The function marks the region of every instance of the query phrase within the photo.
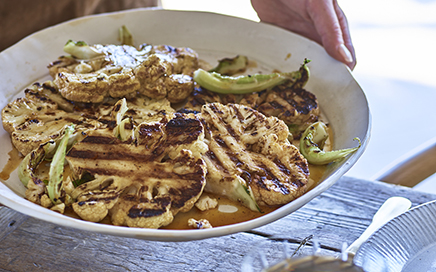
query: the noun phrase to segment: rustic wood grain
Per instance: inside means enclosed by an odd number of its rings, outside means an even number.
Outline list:
[[[343,177],[335,185],[300,209],[286,217],[270,224],[250,231],[221,237],[189,242],[155,242],[104,235],[59,226],[26,216],[5,207],[0,207],[0,271],[163,271],[167,270],[178,271],[240,271],[242,262],[247,255],[257,251],[265,252],[268,259],[280,259],[285,240],[290,252],[294,252],[302,240],[313,234],[320,243],[322,250],[321,254],[330,255],[338,254],[343,242],[350,244],[359,236],[370,223],[375,212],[384,201],[391,196],[406,196],[416,205],[436,199],[436,195],[421,193],[405,187],[382,183]],[[302,252],[311,253],[310,244]]]

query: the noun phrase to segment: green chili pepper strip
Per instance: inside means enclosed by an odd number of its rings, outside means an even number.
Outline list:
[[[214,72],[218,73],[222,75],[228,75],[230,76],[237,73],[245,71],[248,65],[248,60],[247,56],[239,55],[233,58],[226,58],[219,60],[219,65],[214,68],[208,71],[209,72]]]
[[[307,128],[301,137],[300,142],[300,151],[309,163],[316,165],[321,165],[328,164],[343,158],[359,149],[361,145],[361,140],[357,137],[353,139],[359,141],[359,146],[352,148],[338,150],[327,152],[322,150],[328,135],[325,124],[321,122],[316,122]]]
[[[226,76],[213,72],[210,73],[202,69],[199,69],[194,72],[193,80],[201,86],[213,92],[224,94],[245,94],[265,90],[281,84],[289,80],[294,81],[300,77],[300,72],[298,71],[286,73],[259,74],[234,77]]]

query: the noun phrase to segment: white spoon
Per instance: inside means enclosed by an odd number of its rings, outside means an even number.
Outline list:
[[[395,217],[401,214],[406,211],[410,208],[412,203],[409,199],[402,197],[392,197],[387,199],[384,203],[375,214],[371,223],[368,227],[357,240],[356,240],[346,249],[346,253],[351,254],[354,256],[362,244],[376,231],[386,223]]]

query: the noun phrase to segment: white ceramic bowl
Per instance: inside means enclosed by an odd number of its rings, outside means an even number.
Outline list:
[[[20,96],[23,89],[34,82],[48,79],[47,65],[65,52],[61,50],[68,39],[81,40],[91,43],[118,43],[118,28],[124,24],[130,30],[136,43],[163,44],[192,48],[198,52],[201,58],[212,63],[220,58],[242,54],[257,62],[259,70],[271,70],[292,71],[297,70],[305,57],[313,61],[309,65],[312,75],[305,88],[317,95],[322,111],[329,121],[334,131],[334,149],[351,147],[357,145],[352,139],[357,136],[362,140],[362,147],[345,161],[331,165],[321,183],[303,196],[271,213],[247,222],[204,230],[157,230],[120,227],[88,222],[71,218],[41,207],[24,199],[25,190],[14,171],[8,180],[0,183],[0,202],[9,207],[25,214],[60,225],[101,233],[154,240],[170,241],[191,240],[219,236],[252,229],[269,223],[293,212],[330,187],[354,164],[364,151],[370,134],[370,113],[365,95],[347,67],[330,57],[321,46],[304,38],[274,26],[233,17],[203,12],[190,12],[147,9],[134,10],[86,17],[70,21],[38,32],[24,39],[15,45],[0,53],[0,74],[2,85],[0,92],[0,107],[2,108],[15,97]],[[8,133],[0,128],[0,167],[4,166],[8,159],[8,152],[12,149]]]

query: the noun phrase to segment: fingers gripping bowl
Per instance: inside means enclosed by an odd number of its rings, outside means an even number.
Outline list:
[[[117,29],[125,24],[134,35],[135,40],[152,44],[167,44],[194,49],[202,59],[210,63],[222,58],[239,54],[246,55],[257,63],[256,72],[297,70],[304,58],[311,59],[311,78],[305,87],[316,95],[322,111],[333,130],[333,149],[340,149],[354,146],[353,137],[360,137],[363,147],[343,161],[329,165],[320,183],[314,188],[295,200],[270,213],[249,221],[210,229],[198,230],[180,230],[128,228],[82,221],[52,211],[27,201],[24,197],[25,190],[15,172],[11,173],[11,177],[0,184],[0,202],[20,212],[57,224],[101,233],[154,240],[171,241],[203,239],[252,229],[274,221],[296,210],[334,184],[357,160],[363,152],[369,138],[370,122],[370,115],[365,95],[346,67],[329,57],[320,46],[301,37],[272,26],[231,17],[208,13],[142,9],[88,17],[71,21],[39,32],[23,40],[14,46],[0,53],[1,72],[4,82],[0,95],[0,99],[2,108],[16,97],[25,88],[36,81],[42,82],[50,78],[47,70],[42,68],[63,54],[62,49],[65,42],[70,39],[104,44],[116,43]],[[8,153],[12,148],[8,133],[1,128],[0,137],[2,149],[0,167],[4,167],[9,159]]]

